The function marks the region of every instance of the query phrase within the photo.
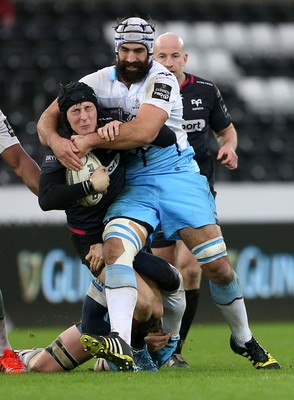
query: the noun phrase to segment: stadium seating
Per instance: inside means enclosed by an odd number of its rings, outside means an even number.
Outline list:
[[[117,17],[135,12],[144,16],[150,14],[156,21],[156,32],[174,31],[183,37],[189,56],[187,71],[214,81],[222,92],[226,103],[232,115],[239,134],[239,149],[240,169],[231,173],[218,168],[217,175],[218,180],[247,181],[291,181],[294,176],[293,148],[294,96],[294,9],[289,2],[222,2],[185,0],[184,5],[176,0],[149,0],[148,6],[133,0],[125,1],[88,0],[78,1],[50,0],[27,0],[16,2],[17,14],[16,23],[13,27],[0,26],[0,106],[11,121],[19,138],[31,155],[40,165],[43,152],[37,137],[36,123],[43,109],[56,97],[60,82],[68,82],[113,62],[114,50],[112,28]],[[2,185],[19,181],[0,160],[0,177]],[[215,151],[214,143],[211,150]]]

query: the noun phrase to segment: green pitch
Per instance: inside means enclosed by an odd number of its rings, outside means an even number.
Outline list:
[[[294,322],[284,323],[250,324],[256,338],[282,365],[282,369],[269,371],[255,370],[247,359],[236,355],[229,349],[229,329],[224,325],[195,325],[188,337],[183,354],[190,365],[190,369],[184,370],[163,368],[159,373],[144,372],[134,373],[95,373],[88,369],[93,365],[92,360],[74,371],[66,373],[32,373],[17,375],[0,374],[0,398],[10,400],[77,400],[189,400],[213,399],[218,400],[265,400],[287,400],[293,397],[294,389]],[[62,330],[56,329],[32,329],[30,330],[15,330],[10,333],[10,341],[15,348],[43,347],[49,344]]]

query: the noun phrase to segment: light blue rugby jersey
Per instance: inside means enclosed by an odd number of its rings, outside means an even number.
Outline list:
[[[167,148],[158,148],[151,146],[147,146],[142,149],[135,149],[128,151],[127,163],[126,180],[134,177],[132,176],[161,174],[187,171],[192,172],[200,171],[197,163],[193,160],[194,150],[189,144],[187,139],[187,135],[182,126],[183,121],[182,116],[183,107],[178,83],[174,75],[155,60],[146,77],[143,81],[131,85],[129,89],[122,83],[117,80],[115,66],[108,67],[104,68],[82,78],[81,81],[87,84],[93,88],[97,96],[99,107],[106,109],[117,109],[129,115],[128,117],[129,121],[135,117],[141,104],[151,104],[160,108],[166,111],[169,117],[166,123],[176,134],[178,146],[174,145]]]

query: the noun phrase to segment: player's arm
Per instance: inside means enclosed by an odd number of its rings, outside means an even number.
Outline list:
[[[38,165],[25,151],[20,144],[14,144],[3,151],[1,155],[6,164],[12,169],[17,176],[21,178],[26,185],[34,194],[38,195],[39,183],[40,169]]]
[[[232,122],[230,125],[224,129],[218,132],[214,132],[219,148],[218,155],[217,153],[217,158],[222,164],[230,169],[236,169],[238,166],[238,157],[235,151],[237,147],[237,132]]]
[[[150,144],[150,145],[163,148],[176,144],[177,138],[175,132],[166,125],[163,125],[159,131],[155,138]],[[116,136],[119,136],[120,132],[119,125],[123,122],[114,120],[111,124],[108,124],[107,129],[102,130],[98,130],[98,135],[104,139],[110,141],[115,140]]]
[[[149,104],[143,104],[140,108],[136,117],[136,118],[129,122],[121,123],[114,121],[106,125],[98,130],[99,134],[95,133],[84,136],[78,136],[71,137],[74,143],[81,153],[79,156],[85,155],[94,148],[100,148],[124,150],[148,145],[154,141],[163,125],[164,125],[168,117],[167,112],[160,108]],[[114,138],[114,140],[109,140],[110,136]]]
[[[90,179],[90,184],[86,181],[81,182],[70,185],[66,184],[65,169],[62,167],[49,172],[43,171],[43,166],[40,178],[39,193],[39,205],[43,211],[56,210],[63,210],[71,206],[84,197],[92,194],[101,193],[105,194],[109,185],[110,181],[108,173],[104,167],[100,166],[95,170]]]
[[[38,135],[41,143],[42,144],[50,147],[59,161],[66,167],[74,170],[78,170],[81,168],[82,164],[77,154],[78,150],[75,146],[73,142],[65,138],[61,137],[58,133],[58,126],[60,113],[56,99],[49,106],[42,114],[37,124]]]

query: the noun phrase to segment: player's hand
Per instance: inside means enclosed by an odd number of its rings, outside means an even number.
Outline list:
[[[114,120],[108,123],[104,126],[100,128],[98,128],[97,132],[99,136],[107,141],[114,141],[116,136],[120,135],[119,134],[119,126],[122,122]]]
[[[71,142],[73,145],[77,150],[77,154],[79,158],[83,157],[84,156],[90,152],[93,148],[93,139],[98,134],[94,133],[91,133],[84,136],[82,135],[75,135],[71,136]]]
[[[65,138],[59,137],[61,136],[56,136],[55,140],[50,143],[50,146],[55,155],[64,167],[77,171],[81,169],[82,163],[80,159],[77,155],[79,151],[75,145],[69,140]]]
[[[91,176],[91,180],[95,190],[99,193],[105,194],[107,193],[107,189],[110,183],[110,179],[109,174],[106,167],[102,166],[99,166],[93,173]]]
[[[88,253],[85,258],[88,261],[90,265],[90,269],[94,274],[99,271],[103,266],[104,268],[104,258],[102,254],[102,243],[98,243],[90,246],[90,249]]]
[[[150,332],[144,339],[147,345],[149,351],[154,352],[155,352],[161,349],[166,346],[167,343],[171,336],[171,333],[169,333],[158,331],[160,332]]]
[[[228,145],[224,145],[219,149],[217,157],[217,160],[221,162],[221,164],[225,166],[231,170],[236,169],[238,166],[238,157],[236,153],[232,147]]]

